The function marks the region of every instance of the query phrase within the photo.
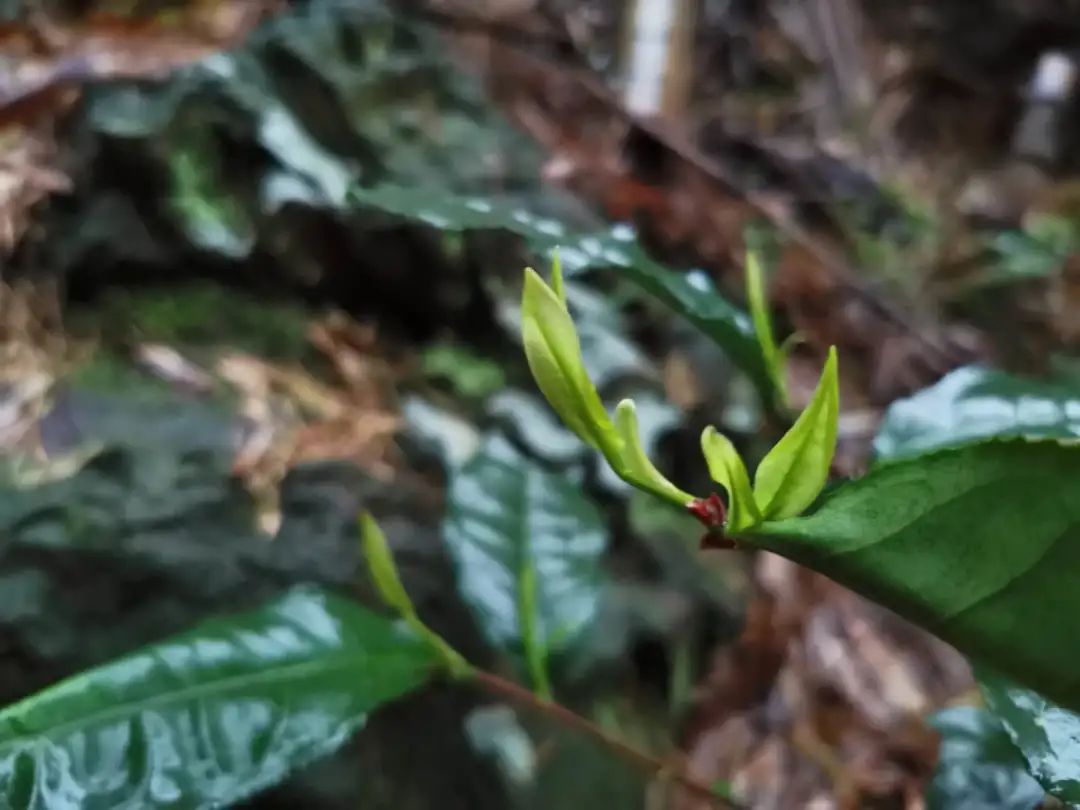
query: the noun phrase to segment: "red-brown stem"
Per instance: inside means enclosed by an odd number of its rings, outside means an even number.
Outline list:
[[[564,726],[583,733],[633,765],[659,779],[668,778],[718,810],[732,810],[739,806],[734,803],[717,795],[706,785],[693,778],[680,767],[653,757],[629,746],[608,734],[590,721],[557,703],[539,698],[526,688],[488,672],[476,671],[473,676],[476,682],[487,691],[552,719]]]

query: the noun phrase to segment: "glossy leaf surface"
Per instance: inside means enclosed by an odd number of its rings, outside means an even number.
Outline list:
[[[443,531],[458,572],[459,588],[485,633],[494,646],[526,655],[522,639],[527,635],[552,654],[573,641],[593,620],[600,608],[607,583],[600,561],[607,545],[607,531],[601,514],[574,483],[506,450],[489,446],[454,476],[448,493],[449,505]],[[536,616],[522,616],[522,605],[532,604]],[[528,583],[529,569],[535,573],[535,582]]]
[[[621,224],[608,231],[584,233],[557,220],[506,204],[503,200],[473,196],[458,196],[445,191],[386,184],[370,188],[354,187],[351,194],[352,202],[426,223],[441,230],[497,229],[510,231],[523,237],[534,251],[548,258],[557,248],[565,269],[575,272],[594,267],[617,267],[624,277],[690,321],[716,342],[753,381],[765,399],[771,401],[773,394],[772,375],[760,349],[752,320],[747,313],[735,307],[707,283],[693,283],[687,275],[674,271],[652,259],[641,246],[631,228]]]
[[[1080,803],[1080,715],[1056,705],[1029,689],[1024,688],[995,673],[977,668],[977,674],[987,705],[1000,720],[1012,741],[1022,753],[1030,772],[1046,790],[1065,802]]]
[[[1080,447],[1055,442],[1012,439],[969,445],[879,466],[862,478],[839,487],[806,517],[764,524],[745,539],[748,544],[768,548],[823,573],[927,628],[971,656],[1071,707],[1080,708],[1080,659],[1072,617],[1080,614],[1080,591],[1075,586],[1076,571],[1080,570]]]
[[[881,458],[892,458],[993,436],[1016,435],[1061,438],[1080,436],[1080,384],[1063,381],[1044,381],[1018,377],[999,371],[970,365],[952,372],[934,385],[895,403],[889,408],[875,441],[875,452]]]
[[[958,707],[938,713],[930,723],[941,735],[938,765],[926,793],[927,810],[1031,810],[1041,803],[1045,792],[1027,772],[1023,758],[998,719],[989,712],[972,707]]]
[[[210,621],[191,631],[75,677],[0,711],[0,803],[11,808],[196,808],[224,806],[280,781],[293,770],[339,748],[374,709],[423,685],[439,664],[430,648],[401,626],[348,601],[314,590],[296,589],[263,609],[245,615]]]

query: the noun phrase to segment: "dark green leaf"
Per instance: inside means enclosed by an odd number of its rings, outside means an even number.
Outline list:
[[[373,188],[353,188],[352,196],[355,203],[424,222],[441,230],[497,229],[510,231],[524,237],[532,250],[549,260],[556,247],[566,271],[576,272],[595,267],[617,267],[623,276],[687,319],[716,341],[751,378],[770,402],[773,395],[772,376],[761,351],[751,318],[731,304],[706,283],[695,284],[685,275],[673,271],[650,258],[628,226],[620,225],[601,233],[579,233],[555,219],[538,216],[529,211],[507,205],[497,199],[457,196],[420,187],[383,185]]]
[[[1080,715],[1056,705],[1031,690],[1018,686],[998,674],[979,668],[977,673],[987,705],[999,718],[1012,741],[1020,749],[1031,773],[1048,792],[1067,802],[1080,802]]]
[[[608,540],[603,517],[575,484],[493,444],[454,475],[449,492],[449,509],[444,529],[446,539],[457,566],[460,589],[490,641],[497,647],[524,654],[523,636],[526,626],[537,643],[554,653],[573,642],[594,619],[602,601],[606,581],[600,563]],[[531,600],[537,612],[533,626],[522,617],[522,606]],[[535,573],[535,593],[528,592],[530,567]]]
[[[998,720],[991,713],[972,707],[960,707],[940,712],[930,722],[941,734],[938,766],[926,794],[927,810],[1034,810],[1044,798],[1044,790],[1027,772],[1023,758]]]
[[[1080,569],[1080,447],[1055,442],[1013,439],[970,445],[882,465],[858,480],[837,488],[816,511],[805,517],[765,524],[743,538],[747,544],[767,548],[816,569],[929,629],[964,652],[997,668],[1068,706],[1080,707],[1080,651],[1075,642],[1075,628],[1069,618],[1080,613],[1080,590],[1075,587],[1076,572]]]
[[[430,677],[439,662],[429,647],[403,627],[345,600],[310,589],[297,589],[263,609],[243,616],[210,621],[196,629],[70,679],[0,712],[0,793],[5,807],[22,808],[212,807],[229,804],[283,779],[289,772],[338,748],[378,706],[416,689]]]
[[[875,441],[875,451],[879,457],[897,457],[992,436],[1013,435],[1060,438],[1080,436],[1080,386],[1059,381],[1042,381],[1025,379],[994,370],[973,366],[955,370],[935,385],[908,398],[895,402],[889,409]]]

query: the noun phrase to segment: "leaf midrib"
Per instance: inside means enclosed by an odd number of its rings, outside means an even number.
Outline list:
[[[332,673],[356,668],[359,662],[372,658],[369,652],[333,656],[317,661],[302,661],[271,669],[240,675],[232,675],[207,682],[193,684],[172,692],[112,705],[108,708],[4,741],[0,741],[0,755],[5,755],[10,749],[16,749],[30,739],[46,737],[52,740],[79,726],[100,725],[111,719],[140,713],[156,707],[184,701],[201,696],[228,693],[239,688],[254,685],[264,685],[289,678],[296,679],[298,675],[302,677],[313,672]],[[38,695],[35,702],[40,702],[49,696],[47,692]],[[9,719],[6,712],[0,712],[0,721]],[[16,716],[11,719],[15,724],[21,724],[21,720]]]

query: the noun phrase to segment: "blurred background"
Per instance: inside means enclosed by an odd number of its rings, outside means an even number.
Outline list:
[[[317,582],[372,600],[359,558],[354,517],[368,507],[386,530],[421,613],[475,660],[513,673],[513,655],[497,652],[508,618],[475,610],[487,576],[453,548],[454,503],[499,463],[539,482],[544,498],[505,499],[507,525],[543,526],[544,510],[573,515],[592,542],[565,567],[563,617],[573,629],[552,660],[559,699],[620,738],[657,756],[682,759],[694,776],[752,808],[1034,808],[1043,794],[1014,762],[978,759],[997,729],[970,704],[974,685],[966,662],[949,647],[825,579],[770,555],[698,551],[699,526],[623,486],[551,413],[530,380],[517,334],[522,267],[544,267],[559,244],[587,364],[607,401],[634,396],[650,452],[682,488],[710,492],[696,437],[715,423],[755,463],[778,435],[755,387],[708,324],[745,303],[743,260],[748,245],[766,257],[768,296],[781,336],[797,335],[787,380],[796,407],[807,401],[830,343],[843,359],[838,477],[859,475],[873,459],[1016,423],[1042,433],[1075,435],[1080,284],[1080,4],[1071,0],[442,0],[0,0],[0,697],[5,703],[216,613],[252,606],[298,582]],[[245,804],[252,808],[692,808],[584,739],[459,689],[437,688],[381,711],[347,749]],[[679,305],[705,332],[649,295],[661,273],[680,273],[691,292]]]

